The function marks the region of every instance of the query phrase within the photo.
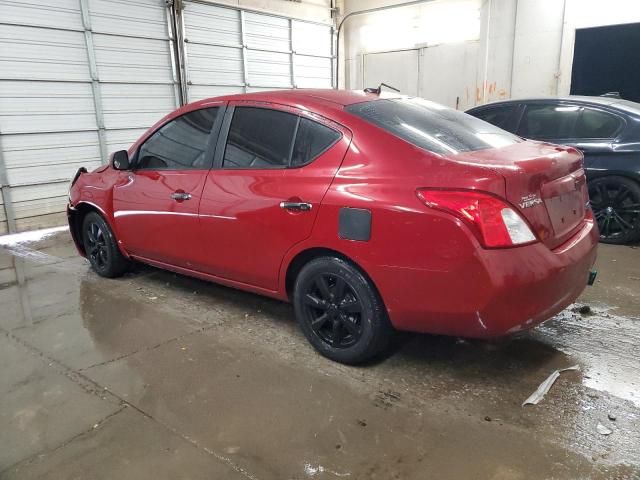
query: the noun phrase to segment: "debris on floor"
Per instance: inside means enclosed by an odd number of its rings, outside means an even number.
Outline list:
[[[536,391],[527,398],[522,404],[523,408],[526,405],[530,404],[534,405],[538,403],[548,392],[562,372],[569,371],[575,371],[580,369],[578,365],[577,365],[563,369],[554,371],[545,381],[540,384]]]
[[[582,305],[580,306],[576,306],[571,310],[584,316],[588,316],[593,314],[593,312],[590,306],[588,305]]]
[[[597,428],[598,433],[599,433],[602,435],[609,435],[614,432],[613,431],[613,430],[605,426],[600,423],[598,423],[596,428]]]

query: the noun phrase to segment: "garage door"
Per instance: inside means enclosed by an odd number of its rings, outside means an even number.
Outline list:
[[[102,103],[107,151],[111,152],[128,147],[149,127],[155,123],[163,116],[180,106],[179,85],[176,76],[168,23],[168,11],[163,0],[88,0],[93,34],[93,47],[99,80],[99,87]]]
[[[188,101],[219,95],[251,91],[284,88],[331,88],[333,75],[332,44],[331,26],[193,1],[186,1],[181,15],[182,33],[184,40],[183,60],[186,80]]]
[[[109,153],[129,146],[146,129],[183,102],[220,94],[278,88],[331,87],[333,78],[332,31],[328,25],[192,1],[184,3],[158,0],[0,0],[0,184],[0,233],[64,224],[69,179],[81,165],[91,169],[107,161]]]
[[[0,168],[0,184],[2,188],[2,212],[0,216],[0,234],[10,230],[19,231],[65,223],[64,215],[69,179],[80,166],[95,167],[106,161],[107,152],[129,145],[143,130],[177,105],[164,0],[34,0],[24,1],[0,0]]]

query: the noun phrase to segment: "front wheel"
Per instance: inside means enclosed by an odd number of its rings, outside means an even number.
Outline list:
[[[591,204],[600,232],[600,239],[603,243],[620,244],[630,243],[640,239],[640,184],[628,178],[617,176],[606,176],[592,180],[588,185]]]
[[[347,364],[355,364],[360,363],[381,353],[386,349],[393,334],[393,329],[389,321],[383,304],[371,282],[355,267],[342,259],[333,257],[322,257],[311,261],[302,268],[296,280],[293,303],[297,320],[307,339],[319,353],[335,361]]]
[[[95,271],[101,276],[110,278],[114,278],[123,275],[128,267],[129,263],[119,250],[116,239],[109,226],[102,216],[95,212],[90,212],[85,217],[82,224],[82,236],[84,249],[88,260]]]

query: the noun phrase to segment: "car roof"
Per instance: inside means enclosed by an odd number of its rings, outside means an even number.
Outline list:
[[[567,101],[585,104],[605,106],[610,106],[616,108],[620,107],[629,112],[630,110],[640,114],[640,104],[630,101],[614,97],[594,96],[589,96],[569,95],[571,96],[551,97],[533,97],[512,99],[500,101],[492,102],[479,106],[473,107],[469,110],[472,110],[492,106],[516,103],[560,102],[561,101]]]
[[[300,106],[311,109],[315,108],[330,107],[342,109],[345,106],[357,103],[377,100],[383,98],[392,98],[399,97],[399,95],[391,95],[386,92],[380,95],[373,93],[368,93],[361,90],[312,89],[286,89],[235,94],[209,98],[196,102],[196,104],[209,102],[213,100],[220,101],[231,101],[238,100],[264,102],[278,103],[296,106]]]

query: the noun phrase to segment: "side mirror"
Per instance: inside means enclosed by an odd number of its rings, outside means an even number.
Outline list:
[[[130,163],[128,153],[126,150],[121,150],[113,153],[111,162],[112,166],[115,170],[130,170]]]

